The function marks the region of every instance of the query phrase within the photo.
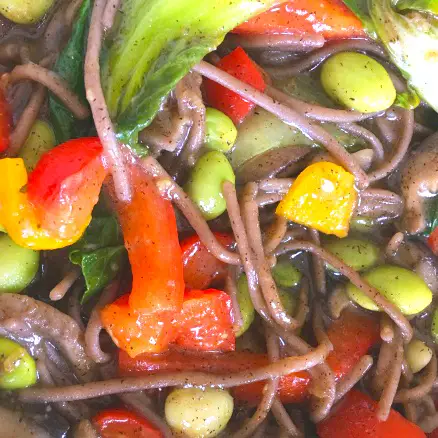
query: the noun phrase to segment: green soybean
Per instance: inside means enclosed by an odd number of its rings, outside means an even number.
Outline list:
[[[289,261],[284,260],[277,263],[272,270],[272,274],[275,282],[279,287],[289,288],[296,287],[300,283],[302,276],[301,272]]]
[[[321,72],[321,82],[327,94],[336,102],[350,109],[356,110],[365,113],[376,112],[384,110],[390,107],[393,103],[396,97],[396,90],[389,75],[383,66],[371,57],[360,53],[350,52],[342,52],[331,57],[323,64]]]
[[[389,301],[398,307],[403,314],[408,315],[414,315],[424,310],[432,302],[432,292],[423,280],[415,273],[402,267],[390,265],[382,265],[372,269],[362,276],[370,285],[374,287]],[[348,283],[346,289],[350,298],[362,307],[369,310],[378,311],[378,306],[352,283]]]
[[[37,374],[35,361],[21,345],[13,341],[6,338],[0,338],[0,388],[6,390],[21,389],[35,384],[37,380]]]
[[[236,338],[240,336],[248,330],[254,320],[255,316],[255,310],[250,297],[247,279],[246,275],[242,274],[239,278],[237,284],[237,299],[239,306],[242,319],[242,326],[236,334]]]
[[[224,154],[218,151],[210,151],[203,155],[196,163],[185,186],[185,190],[189,196],[201,211],[205,219],[210,220],[220,216],[226,209],[226,203],[222,193],[222,186],[223,182],[228,181],[235,183],[235,176],[232,168],[228,160]]]
[[[209,149],[220,151],[226,153],[233,147],[237,137],[237,129],[230,118],[219,110],[212,108],[206,108],[206,125],[205,146]]]
[[[13,22],[19,24],[29,24],[37,22],[52,6],[54,4],[54,0],[0,0],[0,13]]]
[[[41,120],[37,120],[32,127],[31,131],[26,141],[22,147],[19,155],[23,160],[27,170],[29,172],[33,171],[37,163],[43,154],[53,148],[56,143],[55,136],[53,130],[49,124]]]
[[[350,221],[350,229],[351,231],[355,231],[363,233],[367,233],[371,232],[374,228],[375,223],[374,222],[372,218],[357,216],[358,217],[353,217]]]
[[[426,367],[429,363],[433,355],[432,351],[425,343],[418,339],[413,339],[405,348],[405,354],[406,360],[413,373],[417,373]]]
[[[347,237],[342,239],[331,239],[324,243],[324,247],[329,251],[336,256],[353,269],[357,271],[361,271],[369,269],[377,263],[380,257],[380,251],[377,245],[365,240]]]
[[[2,234],[0,237],[0,293],[13,293],[20,292],[27,287],[34,277],[38,270],[39,264],[39,252],[26,248],[20,247],[12,241],[8,235]]]
[[[295,315],[297,304],[297,300],[295,296],[290,290],[286,290],[282,288],[278,288],[278,294],[280,298],[280,300],[284,308],[284,309],[288,315],[293,316]]]

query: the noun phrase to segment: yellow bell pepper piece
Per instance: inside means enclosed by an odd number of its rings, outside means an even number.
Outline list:
[[[27,171],[22,158],[6,158],[0,160],[0,175],[2,175],[2,184],[0,184],[0,223],[4,228],[12,240],[18,245],[36,250],[50,250],[62,248],[77,242],[88,224],[73,237],[65,239],[53,235],[49,231],[42,229],[37,220],[33,206],[29,202],[27,195],[24,189],[28,181]]]
[[[276,210],[276,214],[283,216],[290,220],[300,224],[314,228],[326,234],[333,234],[339,237],[347,236],[349,228],[349,223],[357,201],[357,193],[354,186],[354,176],[340,166],[330,162],[320,162],[308,166],[295,180],[287,194],[279,204]]]

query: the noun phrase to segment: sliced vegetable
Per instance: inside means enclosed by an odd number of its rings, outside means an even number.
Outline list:
[[[365,273],[363,277],[370,285],[374,287],[387,299],[398,307],[404,315],[414,315],[424,310],[432,301],[432,292],[422,278],[415,273],[407,269],[398,266],[388,265],[380,265]],[[376,311],[380,310],[378,306],[352,283],[348,283],[346,290],[351,299],[366,309]]]
[[[433,108],[438,112],[438,92],[435,75],[438,40],[438,20],[431,15],[414,12],[403,14],[397,12],[391,0],[369,0],[369,11],[379,38],[385,46],[394,64],[398,67],[410,86]]]
[[[225,278],[227,271],[227,266],[219,260],[206,248],[197,235],[194,235],[183,240],[180,244],[182,253],[182,257],[184,269],[184,280],[187,288],[203,290],[215,283],[222,282]],[[215,232],[214,234],[217,240],[223,245],[227,247],[231,246],[234,242],[233,236],[229,234]]]
[[[5,233],[0,236],[0,293],[13,293],[20,292],[28,286],[36,275],[39,267],[39,252],[19,246]]]
[[[123,2],[120,11],[120,19],[103,64],[103,86],[112,119],[116,122],[118,132],[126,144],[135,144],[138,132],[148,126],[159,109],[162,102],[179,81],[208,53],[215,49],[229,31],[247,19],[266,10],[275,4],[275,0],[216,0],[213,8],[211,3],[192,0],[151,0],[145,8],[144,0],[134,0],[129,2]]]
[[[200,157],[191,171],[189,178],[184,187],[186,192],[193,201],[199,208],[205,219],[210,220],[214,219],[222,214],[226,209],[226,203],[222,191],[222,185],[224,181],[229,181],[235,184],[235,176],[232,168],[226,156],[222,153],[218,151],[210,151]]]
[[[396,91],[392,81],[387,71],[382,65],[372,58],[364,54],[353,52],[341,52],[331,57],[323,63],[321,71],[321,82],[326,92],[334,101],[347,108],[359,111],[364,113],[377,112],[385,110],[393,104],[396,97]]]
[[[11,111],[10,110],[9,105],[3,93],[0,91],[0,153],[5,152],[9,146],[10,136],[11,127],[12,123]]]
[[[211,80],[206,80],[204,86],[207,100],[210,105],[226,114],[236,125],[240,124],[256,105],[240,96],[236,93]],[[238,79],[252,86],[258,90],[264,92],[266,85],[262,73],[256,65],[240,46],[232,52],[221,59],[216,66]]]
[[[225,390],[216,388],[183,388],[179,389],[175,389],[167,396],[165,404],[165,417],[167,422],[175,432],[181,433],[190,438],[211,438],[215,437],[225,428],[233,413],[234,405],[233,399],[229,393]]]
[[[206,113],[205,128],[206,130],[204,146],[208,148],[208,149],[217,150],[225,153],[229,151],[233,146],[237,137],[237,130],[231,119],[226,115],[224,113],[213,108],[207,108]]]
[[[91,219],[91,212],[98,199],[100,189],[107,172],[102,159],[102,146],[97,138],[85,138],[70,141],[44,154],[33,172],[28,176],[22,159],[0,159],[0,170],[5,182],[0,188],[0,222],[17,245],[36,249],[56,249],[70,245],[80,238]],[[22,190],[27,186],[27,192]]]
[[[19,155],[23,160],[28,172],[32,172],[35,168],[42,155],[50,150],[55,146],[56,142],[55,136],[52,127],[46,122],[41,120],[37,120],[32,127],[31,131],[26,141],[21,148]]]
[[[125,264],[127,255],[126,250],[123,244],[123,237],[119,226],[114,216],[103,216],[101,217],[94,217],[82,237],[73,247],[69,254],[70,261],[75,264],[80,265],[86,284],[86,289],[82,298],[82,303],[84,303],[90,298],[99,292],[116,277],[120,270]]]
[[[163,438],[163,434],[145,418],[125,409],[119,409],[108,409],[99,413],[93,417],[92,422],[101,438],[117,438],[121,437],[128,438]]]
[[[233,329],[233,323],[231,303],[231,299],[225,292],[213,289],[208,289],[203,291],[197,290],[193,290],[187,291],[184,297],[183,311],[177,322],[178,330],[178,335],[174,343],[185,349],[200,351],[233,351],[235,348],[235,337]]]
[[[0,388],[4,390],[9,390],[20,389],[34,385],[37,381],[37,374],[35,361],[26,350],[19,344],[6,338],[0,338]]]
[[[78,12],[76,20],[73,26],[71,35],[67,44],[61,52],[54,66],[54,71],[60,75],[68,84],[71,90],[86,104],[84,81],[84,66],[86,46],[89,24],[91,16],[92,4],[92,0],[83,0],[81,7]],[[85,121],[77,121],[73,115],[52,93],[49,98],[49,103],[50,119],[53,124],[58,145],[71,139],[87,135],[92,125],[91,118]]]
[[[201,371],[219,374],[232,373],[262,367],[269,363],[268,355],[240,351],[219,354],[197,355],[184,354],[175,351],[171,351],[163,355],[141,355],[135,358],[130,357],[125,352],[119,351],[119,373],[123,376],[134,376],[149,375],[150,373],[178,371]],[[334,346],[334,351],[329,355],[328,360],[338,380],[346,375],[357,362],[379,339],[379,324],[377,319],[354,312],[344,311],[339,319],[333,322],[328,331],[328,335]],[[311,377],[307,372],[298,372],[280,378],[278,393],[283,403],[298,403],[303,401],[307,398]],[[257,403],[262,395],[265,382],[258,382],[233,388],[233,394],[235,399],[252,405]]]
[[[19,24],[29,24],[37,22],[51,7],[54,3],[54,0],[0,0],[0,13],[13,22]]]
[[[175,312],[165,310],[152,313],[143,313],[132,309],[129,303],[130,300],[129,293],[119,298],[114,302],[108,305],[101,310],[100,314],[103,326],[110,335],[116,345],[130,356],[135,357],[142,353],[159,353],[165,351],[170,343],[176,338],[175,319]]]
[[[339,404],[339,405],[328,418],[317,424],[317,430],[319,438],[390,438],[394,437],[401,438],[425,438],[425,433],[417,426],[406,419],[392,408],[386,422],[379,422],[376,413],[379,404],[373,400],[367,395],[359,391],[352,389],[345,397]]]
[[[294,0],[280,4],[237,27],[233,32],[249,34],[319,34],[328,39],[349,38],[360,37],[365,35],[361,22],[346,8],[341,0]]]
[[[339,237],[345,237],[348,233],[350,220],[352,216],[357,199],[357,193],[354,186],[354,176],[336,164],[328,162],[320,162],[308,166],[295,180],[287,194],[279,204],[276,210],[276,214],[283,216],[290,220],[303,225],[312,227],[327,234],[334,234]]]

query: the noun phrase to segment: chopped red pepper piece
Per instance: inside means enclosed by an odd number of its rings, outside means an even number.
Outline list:
[[[231,299],[225,292],[213,289],[203,290],[190,290],[186,292],[184,299],[183,310],[178,322],[178,334],[175,343],[185,349],[201,351],[233,351],[235,348],[235,335],[233,329],[233,324],[231,304]]]
[[[258,34],[262,35],[271,34],[318,34],[328,39],[351,38],[365,36],[362,24],[344,4],[342,0],[295,0],[282,3],[238,26],[233,32],[247,34]]]
[[[206,79],[204,84],[207,101],[213,107],[221,111],[230,117],[235,124],[240,124],[250,112],[255,108],[255,104],[245,99],[234,92],[213,81]],[[261,72],[240,46],[228,55],[222,58],[216,66],[238,79],[254,87],[258,90],[263,92],[267,88]]]
[[[174,352],[159,356],[141,355],[133,359],[121,351],[119,355],[119,373],[124,376],[133,375],[143,375],[155,372],[170,371],[205,371],[220,374],[225,373],[236,372],[266,365],[269,361],[266,355],[247,352],[231,352],[220,354],[191,355]],[[337,380],[348,373],[348,372],[379,338],[379,324],[375,318],[353,312],[344,311],[340,319],[334,321],[328,330],[328,335],[334,345],[334,350],[329,356],[328,361],[333,367]],[[311,376],[304,371],[280,378],[279,395],[283,403],[295,403],[302,402],[308,395],[308,389],[311,382]],[[258,402],[263,392],[264,382],[257,382],[233,388],[234,397],[239,401],[254,404]],[[344,359],[346,364],[341,364]],[[349,351],[351,357],[347,357]],[[341,343],[342,338],[345,345]]]
[[[90,137],[71,140],[45,153],[39,161],[33,172],[29,174],[28,187],[28,198],[35,208],[35,212],[42,228],[61,234],[65,239],[77,234],[79,229],[85,229],[91,218],[91,212],[98,199],[102,184],[107,174],[103,161],[103,148],[98,137]]]
[[[331,416],[317,424],[317,431],[320,438],[391,438],[395,437],[400,438],[425,438],[425,433],[417,426],[406,419],[395,410],[391,410],[388,420],[384,422],[379,421],[376,414],[378,403],[371,399],[368,395],[356,390],[351,390],[334,410]]]
[[[0,153],[4,152],[8,149],[10,141],[10,133],[11,129],[12,121],[11,113],[9,105],[3,93],[0,91]]]
[[[428,240],[428,244],[432,251],[435,255],[438,255],[438,227],[436,227],[429,236],[427,242]]]
[[[205,246],[196,234],[185,239],[180,243],[184,268],[184,277],[185,283],[188,288],[203,290],[210,286],[215,282],[219,282],[225,279],[227,268],[226,264],[217,259]],[[234,242],[234,238],[230,234],[222,233],[214,233],[217,240],[224,246],[229,246]]]
[[[93,417],[92,422],[97,431],[102,438],[164,438],[163,434],[145,418],[131,412],[125,409],[109,409],[99,413]]]

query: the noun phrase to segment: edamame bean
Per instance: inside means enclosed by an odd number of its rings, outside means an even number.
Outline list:
[[[343,52],[334,55],[324,62],[321,72],[321,82],[327,94],[336,102],[350,109],[356,110],[365,113],[376,112],[384,110],[390,107],[393,103],[396,97],[396,90],[389,75],[383,66],[371,57],[360,53],[352,52]]]
[[[356,271],[361,271],[369,269],[378,262],[380,254],[379,248],[374,244],[369,241],[356,238],[345,237],[347,238],[339,239],[335,238],[328,240],[324,243],[324,247]]]
[[[357,231],[363,233],[367,233],[371,232],[374,228],[374,223],[373,219],[365,217],[358,216],[354,217],[350,220],[350,230],[353,231]]]
[[[272,270],[272,273],[274,280],[279,287],[289,288],[296,287],[300,283],[302,276],[301,272],[289,261],[284,261],[278,261]]]
[[[369,284],[373,286],[387,299],[399,308],[402,313],[406,315],[414,315],[424,310],[432,302],[432,292],[423,280],[415,273],[402,267],[390,265],[382,265],[372,269],[362,276]],[[352,283],[348,283],[346,289],[350,298],[362,307],[369,310],[378,311],[378,306]]]
[[[432,358],[432,351],[425,343],[418,339],[413,339],[405,348],[405,355],[407,362],[413,373],[417,373],[427,366]]]
[[[280,298],[280,300],[284,308],[288,315],[293,316],[294,316],[296,311],[297,301],[295,296],[291,291],[280,288],[278,288],[278,294]]]
[[[8,235],[2,234],[0,237],[0,293],[10,293],[21,292],[31,282],[38,270],[39,264],[39,252],[26,248],[20,247],[12,241]]]
[[[237,299],[239,306],[242,319],[242,325],[238,332],[236,333],[236,337],[238,337],[245,333],[251,325],[254,319],[255,315],[255,310],[250,297],[247,279],[246,275],[242,274],[239,278],[237,284]]]
[[[25,349],[19,344],[6,338],[0,338],[0,389],[10,390],[24,388],[32,385],[36,383],[37,379],[36,365],[34,360]]]
[[[191,172],[190,177],[185,187],[187,193],[200,209],[205,219],[210,220],[220,216],[226,209],[226,203],[222,193],[222,185],[224,181],[229,181],[235,184],[235,176],[232,168],[225,155],[218,151],[210,151],[203,155],[197,162]]]
[[[167,397],[165,404],[165,415],[167,423],[178,433],[182,433],[191,438],[199,438],[216,437],[226,426],[232,415],[234,406],[233,399],[229,393],[222,389],[207,388],[203,389],[195,388],[174,389]]]
[[[37,120],[32,127],[32,129],[26,141],[22,147],[19,155],[23,160],[27,170],[29,172],[33,171],[37,163],[43,154],[54,147],[56,143],[54,132],[49,124],[41,120]]]
[[[209,149],[220,151],[225,153],[229,151],[235,143],[237,136],[237,129],[230,118],[219,110],[212,108],[206,108],[206,127],[205,146]]]
[[[37,22],[52,6],[54,4],[54,0],[0,0],[0,13],[13,22],[19,24],[29,24]]]

